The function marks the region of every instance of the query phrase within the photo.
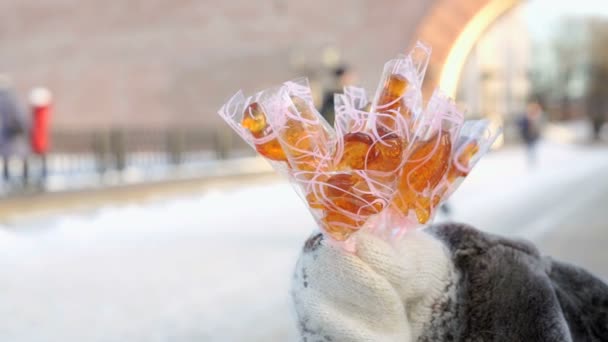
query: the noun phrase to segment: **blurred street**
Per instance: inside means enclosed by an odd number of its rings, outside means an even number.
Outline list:
[[[543,253],[580,265],[584,266],[608,282],[608,266],[606,262],[608,255],[606,247],[608,243],[608,179],[602,176],[607,174],[608,168],[603,168],[600,177],[586,178],[584,184],[588,194],[578,193],[581,198],[577,198],[576,210],[567,214],[559,213],[559,218],[551,230],[534,239]]]
[[[235,182],[218,182],[199,188],[198,193],[117,205],[106,204],[99,209],[26,217],[10,216],[0,228],[0,318],[0,335],[3,341],[44,341],[55,340],[78,341],[277,341],[296,340],[291,318],[288,293],[291,271],[302,244],[315,225],[304,205],[287,183],[268,176],[250,176]],[[490,154],[481,162],[450,201],[454,220],[463,221],[492,232],[531,239],[538,243],[543,253],[584,266],[599,275],[607,278],[608,210],[608,151],[600,147],[558,146],[545,144],[540,147],[538,164],[530,170],[526,165],[522,148],[514,147]]]
[[[594,147],[585,149],[560,146],[568,151],[562,154],[558,152],[558,146],[544,145],[541,149],[539,164],[528,170],[522,158],[516,158],[517,149],[512,149],[488,156],[489,161],[482,162],[450,200],[454,213],[450,219],[467,223],[489,232],[528,239],[537,243],[542,253],[580,265],[603,277],[608,279],[608,265],[604,262],[608,256],[604,247],[608,242],[608,180],[605,176],[608,171],[608,155],[605,149]],[[444,216],[438,220],[447,220]]]

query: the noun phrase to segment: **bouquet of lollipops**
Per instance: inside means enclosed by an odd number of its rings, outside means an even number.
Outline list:
[[[246,98],[239,90],[218,112],[231,127],[280,173],[286,175],[306,203],[323,232],[333,240],[352,248],[348,238],[361,228],[387,239],[395,238],[408,229],[424,226],[432,220],[435,211],[453,192],[495,140],[499,133],[493,132],[487,120],[465,121],[463,111],[459,110],[453,100],[436,90],[424,108],[421,89],[431,50],[419,42],[410,54],[388,61],[385,65],[379,86],[373,99],[368,99],[365,90],[357,87],[346,87],[343,94],[335,94],[335,123],[333,129],[314,107],[308,81],[304,79],[289,81]]]

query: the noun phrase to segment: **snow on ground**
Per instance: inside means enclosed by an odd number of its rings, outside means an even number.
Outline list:
[[[294,339],[288,294],[291,271],[301,245],[314,226],[314,222],[291,187],[284,182],[244,184],[241,188],[221,188],[197,196],[123,207],[105,207],[93,212],[57,216],[0,226],[0,341],[285,341]],[[550,221],[538,219],[538,211],[550,211],[564,196],[564,190],[581,191],[578,184],[608,168],[608,153],[601,149],[550,145],[541,145],[538,167],[530,170],[525,163],[525,156],[520,148],[507,149],[486,156],[450,201],[454,218],[478,225],[488,230],[504,233],[529,231],[544,232]]]
[[[255,341],[286,340],[290,326],[287,292],[290,272],[302,242],[313,226],[312,220],[290,186],[284,183],[249,186],[241,190],[213,191],[198,197],[122,208],[104,208],[94,213],[51,218],[47,221],[29,223],[25,228],[5,227],[0,238],[0,318],[0,340],[5,341],[235,341],[240,340]]]
[[[604,148],[585,148],[569,145],[541,144],[537,152],[537,163],[532,166],[528,165],[526,157],[522,148],[513,148],[490,154],[483,158],[462,185],[449,200],[449,205],[453,212],[449,219],[469,223],[484,230],[505,234],[514,234],[533,239],[543,234],[552,227],[561,215],[565,215],[578,208],[580,200],[590,197],[591,193],[601,191],[589,179],[595,177],[604,177],[608,164],[608,151]],[[448,218],[438,217],[439,222]]]

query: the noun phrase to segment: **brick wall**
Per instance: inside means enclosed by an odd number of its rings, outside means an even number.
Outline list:
[[[47,85],[56,96],[55,128],[81,128],[142,125],[154,127],[190,123],[212,127],[220,123],[214,112],[238,87],[250,92],[305,73],[321,72],[321,51],[328,46],[335,46],[345,61],[356,69],[363,84],[371,89],[375,87],[383,62],[410,45],[421,20],[431,9],[432,1],[381,0],[328,1],[322,0],[233,0],[229,1],[189,0],[144,0],[120,1],[84,0],[5,0],[0,3],[0,71],[10,75],[23,98],[31,86]]]

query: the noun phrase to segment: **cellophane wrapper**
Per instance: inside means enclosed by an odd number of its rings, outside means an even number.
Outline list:
[[[287,177],[306,204],[322,231],[335,242],[353,249],[351,235],[360,230],[365,230],[388,240],[394,239],[407,230],[423,227],[431,222],[437,209],[445,202],[497,138],[501,130],[494,130],[487,120],[465,121],[463,111],[448,97],[437,89],[424,107],[421,89],[430,54],[430,48],[418,42],[409,54],[389,61],[385,64],[380,82],[374,97],[370,100],[363,88],[346,87],[343,93],[335,95],[335,122],[332,128],[315,108],[308,83],[304,78],[286,82],[279,86],[245,97],[241,91],[236,94],[219,110],[220,116],[279,173]]]

